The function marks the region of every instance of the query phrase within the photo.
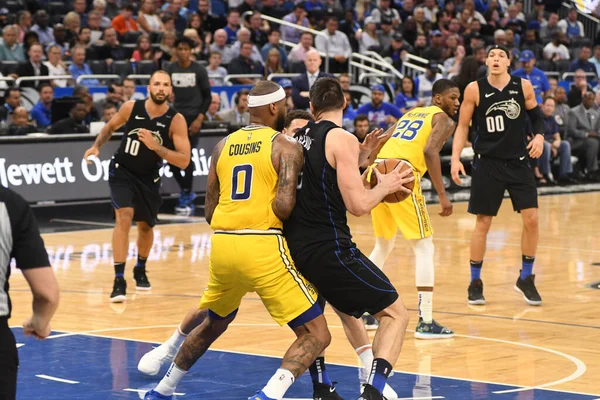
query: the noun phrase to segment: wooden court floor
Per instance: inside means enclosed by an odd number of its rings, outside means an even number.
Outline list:
[[[439,205],[429,207],[435,234],[436,286],[434,300],[434,317],[457,333],[455,338],[443,341],[419,341],[412,337],[417,318],[417,300],[414,285],[414,258],[410,245],[400,237],[384,269],[398,289],[411,313],[411,320],[401,356],[394,370],[523,386],[548,387],[559,390],[600,394],[600,290],[589,288],[590,284],[600,281],[600,193],[540,197],[540,243],[535,265],[536,281],[544,302],[542,307],[529,307],[513,289],[521,264],[520,242],[521,232],[520,215],[513,212],[509,200],[505,201],[488,237],[488,249],[482,272],[487,306],[468,306],[466,298],[469,275],[469,240],[475,217],[466,212],[466,203],[455,203],[454,214],[448,218],[438,217]],[[196,305],[206,284],[211,231],[205,222],[187,224],[161,225],[156,229],[155,242],[148,264],[149,278],[153,286],[150,294],[135,293],[132,275],[136,244],[131,244],[126,276],[130,285],[127,304],[111,305],[108,300],[113,278],[110,229],[43,235],[62,291],[60,307],[53,321],[53,329],[70,332],[92,332],[100,335],[141,340],[162,341],[170,335],[188,309]],[[268,355],[281,356],[294,336],[289,329],[279,327],[272,321],[255,294],[249,294],[243,302],[237,318],[228,332],[217,342],[213,348]],[[334,339],[326,354],[329,362],[358,365],[358,359],[346,340],[337,317],[329,310],[326,314]],[[29,314],[31,297],[22,276],[16,271],[11,278],[11,293],[14,309],[11,325],[16,326]],[[368,255],[374,243],[369,217],[351,218],[351,227],[358,246]],[[136,230],[132,229],[131,238],[135,242]]]

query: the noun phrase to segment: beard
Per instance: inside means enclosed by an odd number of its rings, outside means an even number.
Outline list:
[[[165,103],[168,99],[168,96],[165,95],[164,98],[160,99],[155,96],[152,92],[150,92],[150,96],[153,102],[157,104],[157,105],[161,105]]]
[[[285,117],[286,117],[285,113],[285,109],[282,109],[280,113],[277,116],[275,130],[279,132],[280,132],[284,129],[285,125]]]

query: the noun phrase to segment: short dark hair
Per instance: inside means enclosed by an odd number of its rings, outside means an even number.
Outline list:
[[[313,37],[313,34],[312,33],[307,31],[303,31],[302,33],[301,31],[300,37],[302,37],[304,35],[311,35],[309,36]]]
[[[556,101],[554,97],[555,96],[545,96],[543,99],[542,105],[543,104],[544,104],[549,100],[553,100],[555,103]]]
[[[240,49],[245,45],[250,45],[252,47],[254,46],[253,42],[249,41],[245,41],[240,44]]]
[[[71,109],[72,110],[78,105],[83,104],[85,106],[87,105],[85,101],[82,99],[78,99],[73,102]]]
[[[105,111],[109,109],[114,108],[116,109],[117,108],[115,104],[113,103],[108,102],[104,104],[103,111]]]
[[[252,89],[250,90],[249,95],[258,96],[269,94],[276,92],[280,87],[280,85],[272,81],[264,80],[256,83]]]
[[[333,77],[324,77],[316,80],[309,92],[309,98],[314,110],[315,116],[323,112],[331,111],[341,109],[343,108],[345,102],[345,98],[340,84],[337,78]]]
[[[368,116],[364,114],[359,114],[355,117],[354,121],[354,125],[356,128],[357,123],[363,121],[369,121]]]
[[[299,119],[311,121],[311,122],[314,121],[314,117],[308,112],[304,110],[294,110],[286,114],[286,116],[284,126],[285,129],[289,128],[289,127],[293,121],[294,120]]]
[[[129,3],[124,3],[120,8],[121,10],[125,10],[129,11],[134,12],[134,7]]]
[[[89,93],[89,89],[85,86],[81,85],[77,85],[73,90],[72,96],[76,97],[80,96],[85,93]]]
[[[191,49],[195,48],[194,47],[194,42],[189,38],[185,36],[183,36],[175,40],[174,47],[175,48],[177,48],[180,44],[184,44],[188,46]]]
[[[438,94],[442,94],[446,91],[453,88],[457,88],[458,90],[458,84],[452,80],[448,79],[438,79],[434,84],[432,88],[432,96],[434,96]]]
[[[18,88],[14,87],[10,87],[5,91],[4,98],[6,99],[10,96],[12,92],[17,92],[21,93],[21,90]]]
[[[40,85],[38,87],[38,92],[41,93],[44,88],[48,87],[52,88],[52,86],[51,84],[47,82],[42,82],[44,83],[40,83]]]

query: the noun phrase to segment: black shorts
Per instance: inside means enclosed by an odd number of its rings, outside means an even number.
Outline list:
[[[160,186],[160,176],[157,172],[144,177],[139,177],[112,160],[109,169],[109,182],[112,204],[115,210],[122,208],[129,207],[134,208],[134,221],[141,221],[145,222],[152,227],[157,224],[157,214],[162,203],[162,199],[159,192]]]
[[[8,325],[8,319],[5,317],[0,317],[0,400],[14,400],[16,397],[17,374],[18,368],[18,355],[15,338]]]
[[[468,209],[469,213],[479,215],[496,216],[504,197],[505,190],[508,190],[515,211],[538,207],[538,198],[534,175],[528,157],[523,159],[505,160],[486,157],[476,155],[473,161],[471,191]]]
[[[376,314],[393,304],[399,296],[396,290],[384,273],[354,246],[345,246],[338,250],[337,246],[335,244],[320,247],[317,251],[305,252],[306,256],[300,256],[294,259],[297,268],[316,289],[322,297],[335,308],[344,313],[359,318],[366,312]]]

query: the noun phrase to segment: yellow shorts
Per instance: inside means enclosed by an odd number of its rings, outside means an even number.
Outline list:
[[[405,239],[412,240],[426,238],[432,235],[433,231],[424,198],[421,190],[419,173],[415,173],[415,185],[413,190],[413,194],[403,201],[398,203],[381,203],[371,211],[372,223],[374,231],[376,237],[382,237],[387,240],[391,239],[399,229]]]
[[[211,239],[212,244],[209,267],[209,281],[198,308],[206,308],[224,318],[239,308],[243,296],[249,292],[256,292],[275,321],[281,325],[287,324],[316,304],[317,292],[296,269],[291,257],[286,241],[278,231],[252,231],[244,233],[223,232],[214,234]]]

